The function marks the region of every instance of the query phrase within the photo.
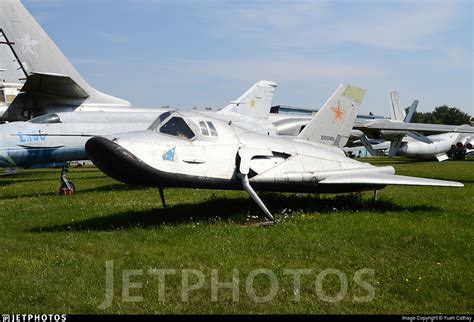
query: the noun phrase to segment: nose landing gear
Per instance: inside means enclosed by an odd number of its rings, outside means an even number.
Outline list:
[[[60,196],[72,195],[74,194],[76,190],[74,184],[70,181],[66,177],[69,165],[65,165],[67,166],[63,166],[61,173],[61,185],[58,194]]]

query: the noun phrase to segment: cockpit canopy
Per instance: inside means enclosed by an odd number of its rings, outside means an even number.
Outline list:
[[[148,128],[148,130],[157,132],[177,137],[184,139],[191,140],[195,138],[198,133],[202,137],[217,138],[218,136],[218,132],[213,122],[205,118],[197,117],[194,114],[192,117],[186,116],[179,112],[175,111],[171,111],[161,114]]]
[[[60,118],[57,114],[45,114],[32,119],[28,122],[34,123],[41,124],[62,123],[61,119]]]
[[[196,135],[184,119],[179,113],[173,112],[165,112],[158,117],[149,127],[148,130],[157,131],[161,133],[189,140],[193,139]]]
[[[159,130],[161,133],[179,137],[182,138],[190,140],[194,138],[195,136],[194,132],[191,129],[182,117],[174,116],[161,126]]]

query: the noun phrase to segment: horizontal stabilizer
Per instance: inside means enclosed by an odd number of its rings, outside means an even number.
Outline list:
[[[349,174],[332,177],[322,180],[317,184],[352,184],[365,185],[403,185],[426,186],[456,187],[463,187],[464,184],[457,182],[422,178],[387,174],[376,174],[373,173],[369,174]]]
[[[56,74],[35,73],[27,78],[27,80],[21,90],[21,92],[35,94],[78,99],[85,99],[89,97],[88,93],[71,78],[68,76]]]

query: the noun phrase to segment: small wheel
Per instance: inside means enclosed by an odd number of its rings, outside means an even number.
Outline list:
[[[60,187],[59,191],[59,195],[62,196],[66,195],[70,195],[74,194],[76,190],[75,185],[71,182],[69,182],[69,189],[67,184],[63,182]]]

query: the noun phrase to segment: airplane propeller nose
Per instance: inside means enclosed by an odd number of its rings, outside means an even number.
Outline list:
[[[155,185],[148,178],[146,167],[146,164],[129,151],[118,144],[102,137],[93,137],[86,142],[85,149],[91,161],[103,172],[109,176],[119,181],[131,184],[144,185]]]

